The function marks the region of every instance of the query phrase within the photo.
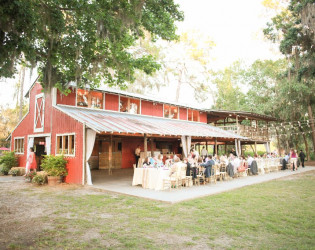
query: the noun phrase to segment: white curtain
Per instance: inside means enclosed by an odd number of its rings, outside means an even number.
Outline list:
[[[46,137],[45,138],[45,142],[46,150],[46,154],[49,155],[51,154],[51,138],[52,137],[48,136]]]
[[[239,156],[238,146],[238,142],[236,138],[235,141],[235,147],[236,155]]]
[[[34,146],[34,137],[29,137],[28,141],[27,150],[27,159],[29,157],[30,153],[30,148]]]
[[[190,152],[191,144],[191,136],[187,136],[186,138],[187,146],[187,154],[191,153]]]
[[[182,148],[184,156],[185,157],[187,157],[188,156],[187,151],[187,149],[186,136],[181,136],[181,140]]]
[[[270,153],[269,143],[268,142],[264,144],[265,148],[267,153]]]
[[[86,136],[86,167],[87,181],[87,185],[93,185],[92,182],[90,167],[88,163],[88,161],[92,153],[94,146],[95,142],[96,132],[91,129],[87,129]]]

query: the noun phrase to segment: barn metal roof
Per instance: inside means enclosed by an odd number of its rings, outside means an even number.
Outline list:
[[[237,138],[238,139],[246,139],[246,138],[204,123],[187,121],[156,117],[109,111],[69,106],[59,105],[56,108],[89,127],[99,133],[112,133],[145,134],[159,135],[168,136],[166,135],[175,136],[180,136],[207,137],[211,137],[231,139]]]

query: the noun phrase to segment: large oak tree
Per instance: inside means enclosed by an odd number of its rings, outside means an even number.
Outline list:
[[[21,63],[26,64],[31,67],[37,67],[45,90],[49,91],[54,85],[65,86],[72,81],[76,82],[78,86],[90,85],[91,87],[99,85],[101,81],[111,84],[124,85],[126,81],[133,82],[135,70],[139,69],[149,74],[160,68],[151,54],[137,54],[133,48],[139,38],[144,36],[146,31],[150,33],[155,40],[159,39],[172,40],[177,39],[175,21],[183,21],[183,14],[173,0],[41,0],[0,0],[0,77],[12,77],[16,72],[16,66]]]

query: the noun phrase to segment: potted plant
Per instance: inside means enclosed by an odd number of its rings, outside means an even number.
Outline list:
[[[56,185],[61,182],[61,178],[68,175],[66,167],[67,161],[68,160],[65,160],[63,155],[58,156],[50,155],[46,155],[43,160],[41,166],[43,170],[47,173],[48,185]]]
[[[19,173],[19,169],[13,168],[11,168],[8,174],[13,176],[17,176]]]

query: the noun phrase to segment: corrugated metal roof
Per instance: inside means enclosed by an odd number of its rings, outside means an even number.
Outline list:
[[[76,107],[58,105],[57,108],[61,111],[67,114],[73,118],[85,124],[92,129],[99,133],[103,132],[128,133],[134,134],[137,133],[142,133],[158,135],[186,136],[205,137],[230,138],[246,139],[235,134],[218,128],[204,123],[187,121],[177,120],[148,116],[117,112]]]

